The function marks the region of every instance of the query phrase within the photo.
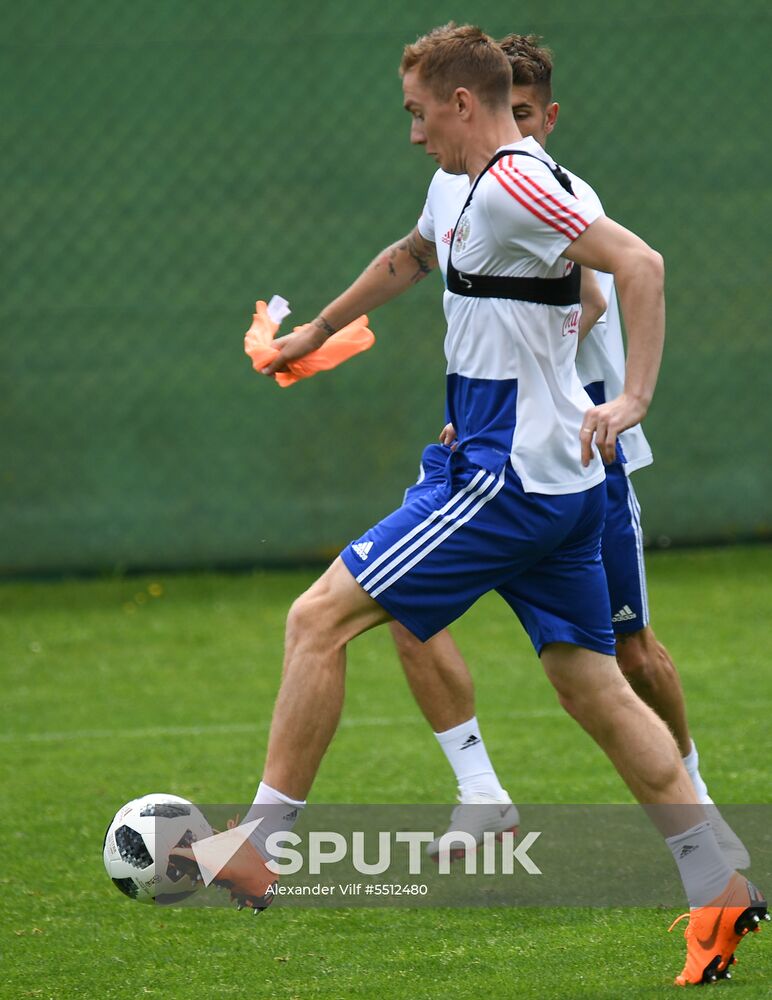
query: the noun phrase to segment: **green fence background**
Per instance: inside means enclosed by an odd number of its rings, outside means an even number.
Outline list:
[[[668,342],[660,386],[646,425],[657,463],[635,477],[650,543],[769,537],[770,218],[768,121],[771,8],[758,0],[656,2],[587,0],[441,3],[414,0],[280,3],[239,0],[34,0],[28,5],[0,0],[0,227],[2,234],[0,317],[0,574],[267,563],[326,557],[395,506],[416,471],[420,450],[439,430],[443,413],[441,282],[437,275],[371,317],[377,346],[338,370],[285,390],[254,374],[241,346],[256,297],[287,296],[296,322],[308,320],[384,246],[410,230],[420,212],[434,163],[410,145],[397,68],[403,44],[446,19],[479,23],[491,34],[535,30],[554,49],[561,118],[549,151],[594,184],[610,214],[664,252],[668,268]]]

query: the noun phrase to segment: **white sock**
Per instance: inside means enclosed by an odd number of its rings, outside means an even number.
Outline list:
[[[677,835],[666,839],[678,867],[687,897],[691,908],[705,906],[713,900],[722,892],[734,871],[727,864],[715,838],[709,820],[703,822]]]
[[[475,716],[467,722],[435,735],[447,758],[457,779],[461,800],[465,801],[481,795],[488,796],[500,801],[509,801],[509,797],[500,784],[487,753],[476,718]]]
[[[694,741],[692,739],[690,753],[682,759],[685,767],[694,787],[699,800],[702,804],[712,804],[712,800],[708,793],[707,786],[700,774],[699,769],[699,755]]]
[[[251,841],[264,857],[268,856],[264,842],[270,834],[279,831],[286,832],[292,829],[299,815],[300,810],[305,807],[306,802],[292,799],[261,781],[258,787],[253,804],[242,822],[246,823],[262,818],[261,823],[250,836]]]

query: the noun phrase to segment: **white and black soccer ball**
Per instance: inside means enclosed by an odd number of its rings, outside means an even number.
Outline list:
[[[213,835],[212,828],[201,811],[188,800],[174,795],[155,793],[134,799],[119,809],[106,832],[103,845],[103,859],[108,874],[118,889],[130,898],[142,902],[171,903],[180,901],[193,893],[202,884],[170,862],[169,853],[175,847],[188,847],[194,842]]]

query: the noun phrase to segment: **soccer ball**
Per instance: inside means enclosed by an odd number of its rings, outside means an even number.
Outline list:
[[[118,889],[130,898],[142,902],[171,903],[180,901],[191,895],[201,883],[169,862],[169,852],[175,847],[188,847],[194,842],[213,835],[212,829],[202,812],[188,800],[171,794],[149,794],[131,801],[119,809],[106,831],[103,846],[103,859],[108,874]]]

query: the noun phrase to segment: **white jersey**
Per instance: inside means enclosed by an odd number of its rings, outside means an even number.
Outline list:
[[[528,379],[528,389],[540,388],[536,397],[525,401],[515,386],[515,418],[509,452],[512,463],[528,491],[555,493],[585,489],[601,479],[594,463],[577,480],[578,448],[577,404],[583,413],[592,403],[614,398],[623,389],[625,361],[621,326],[612,275],[596,274],[609,308],[576,352],[575,329],[579,317],[574,306],[561,312],[571,330],[561,329],[561,342],[576,363],[579,381],[589,390],[589,397],[576,394],[576,384],[569,387],[570,408],[560,407],[552,418],[543,416],[569,385],[564,380],[558,397],[551,395],[557,387],[544,369],[557,358],[533,340],[545,334],[542,324],[537,321],[522,343],[523,327],[558,307],[498,299],[497,317],[514,313],[518,344],[502,374],[484,377],[509,383],[518,359],[526,364],[513,377],[519,381],[530,371],[538,369],[539,379]],[[507,223],[524,227],[521,233],[514,232],[503,264],[488,257],[483,265],[462,258],[463,267],[469,272],[502,273],[544,277],[561,277],[570,262],[555,259],[580,233],[576,231],[604,213],[599,199],[590,186],[573,174],[569,174],[579,205],[573,204],[570,196],[531,157],[517,156],[512,161],[516,173],[502,172],[502,178],[512,189],[502,188],[522,209]],[[418,226],[422,235],[436,244],[440,270],[446,276],[451,235],[470,188],[468,177],[438,170],[432,181]],[[651,451],[639,425],[619,435],[628,474],[652,461]],[[465,351],[456,349],[454,364],[448,352],[448,374],[461,374],[461,387],[469,389],[462,370],[469,360],[469,344]],[[449,341],[452,303],[478,302],[445,291],[445,309],[449,324],[446,350],[460,345]],[[506,148],[521,149],[555,165],[537,142],[530,138]],[[492,404],[503,393],[502,404],[512,410],[513,401],[503,384],[492,395],[488,384],[485,394]],[[505,420],[496,430],[496,454],[500,454],[509,430]],[[482,345],[470,345],[477,361],[471,385],[479,384]],[[459,256],[464,227],[459,225],[452,263],[460,269]],[[448,419],[453,419],[453,398],[456,380],[448,377]],[[501,337],[500,329],[496,347],[509,351],[511,337]],[[537,258],[528,264],[523,252],[528,247]],[[470,441],[466,450],[478,452],[481,441]],[[566,428],[575,426],[577,437],[565,438]],[[501,349],[486,360],[495,368]],[[472,208],[487,177],[475,191]],[[488,200],[493,205],[503,200],[494,196]],[[481,464],[493,465],[489,454]],[[562,212],[577,212],[577,219]],[[540,195],[533,183],[544,189]],[[512,246],[518,258],[513,263]]]
[[[446,289],[443,302],[448,326],[446,337],[448,419],[455,425],[460,449],[481,466],[498,473],[509,460],[527,492],[559,494],[582,492],[604,481],[604,468],[598,455],[586,469],[581,463],[579,433],[583,416],[592,403],[576,374],[575,361],[580,307],[558,306],[500,298],[478,298],[454,294]],[[450,233],[456,228],[452,262],[461,273],[561,279],[574,266],[560,255],[602,213],[596,205],[571,195],[557,181],[546,164],[555,165],[534,139],[529,138],[505,147],[533,154],[504,156],[481,178],[468,209],[457,219],[469,189],[467,178],[436,172],[417,228],[424,237],[436,243],[443,275],[447,272]]]

